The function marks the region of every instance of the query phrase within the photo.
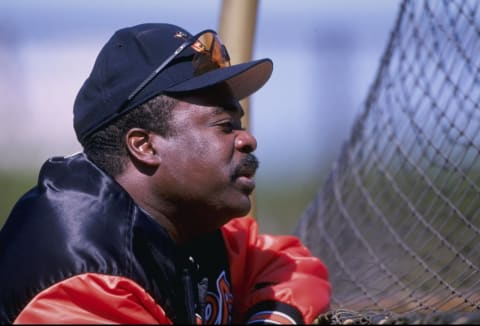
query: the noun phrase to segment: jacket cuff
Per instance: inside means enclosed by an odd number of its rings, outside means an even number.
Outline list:
[[[271,301],[265,301],[267,302],[262,302],[252,307],[247,314],[246,324],[250,325],[263,324],[304,324],[304,321],[302,315],[298,309],[290,305],[281,302]]]

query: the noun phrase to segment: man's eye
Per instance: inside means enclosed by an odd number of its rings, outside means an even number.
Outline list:
[[[221,126],[223,131],[226,132],[230,133],[234,130],[234,126],[232,122],[224,122],[226,123],[222,123]]]
[[[243,129],[240,121],[225,121],[218,124],[222,131],[226,133],[230,133],[236,130],[244,130],[244,127]]]

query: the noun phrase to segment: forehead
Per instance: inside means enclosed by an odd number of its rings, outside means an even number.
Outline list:
[[[244,110],[243,109],[238,102],[234,105],[230,105],[216,106],[215,105],[213,113],[216,115],[218,115],[226,112],[230,112],[236,114],[238,114],[241,118],[244,114]]]

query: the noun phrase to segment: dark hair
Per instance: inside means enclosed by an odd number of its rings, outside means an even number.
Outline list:
[[[172,135],[174,131],[170,123],[172,115],[172,110],[178,101],[165,95],[159,95],[141,105],[115,120],[105,127],[85,139],[82,144],[85,154],[99,167],[112,176],[116,176],[123,172],[128,162],[128,154],[125,139],[126,133],[133,128],[142,128],[156,133],[165,137]]]

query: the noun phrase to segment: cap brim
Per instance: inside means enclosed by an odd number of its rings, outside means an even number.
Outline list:
[[[244,99],[252,94],[262,87],[267,82],[271,75],[273,70],[273,62],[267,58],[248,62],[214,70],[199,76],[190,79],[170,87],[163,91],[167,93],[186,92],[193,91],[213,86],[222,83],[226,83],[232,92],[232,95],[238,100]]]

